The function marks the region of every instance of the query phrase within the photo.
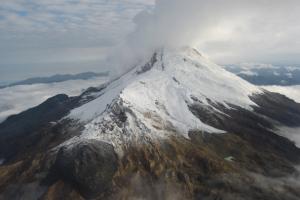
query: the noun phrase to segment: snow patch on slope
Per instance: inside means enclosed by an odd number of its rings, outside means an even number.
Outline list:
[[[102,115],[109,106],[113,101],[113,100],[117,99],[119,95],[122,91],[128,84],[136,79],[136,77],[135,70],[134,70],[129,71],[129,72],[117,79],[112,81],[105,89],[98,94],[98,98],[97,98],[90,102],[82,106],[71,111],[70,115],[68,116],[71,118],[80,120],[82,122],[86,123]]]

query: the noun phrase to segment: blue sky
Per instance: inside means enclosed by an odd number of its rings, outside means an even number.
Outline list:
[[[143,10],[150,11],[154,10],[155,0],[1,0],[0,7],[0,82],[20,79],[32,76],[60,73],[75,73],[83,71],[107,70],[108,66],[105,62],[107,56],[113,54],[117,46],[125,41],[128,34],[135,30],[136,25],[133,21],[134,17]],[[296,0],[254,0],[248,1],[222,0],[158,0],[159,4],[158,8],[152,17],[151,25],[140,19],[138,23],[139,32],[147,36],[132,34],[142,42],[148,39],[148,43],[172,39],[172,43],[179,42],[183,27],[187,28],[184,34],[198,36],[196,47],[202,52],[213,60],[220,64],[234,64],[247,62],[291,65],[300,63],[300,27],[299,23],[300,15],[300,2]],[[165,22],[161,23],[160,17],[169,19]],[[161,38],[151,38],[152,33]],[[141,29],[152,30],[146,32]]]

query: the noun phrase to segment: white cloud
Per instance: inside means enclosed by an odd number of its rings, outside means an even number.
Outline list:
[[[242,63],[238,65],[238,67],[245,70],[258,69],[279,69],[280,67],[272,65],[272,64],[256,63]]]
[[[257,72],[249,71],[242,71],[240,72],[239,73],[239,74],[243,74],[249,76],[258,76],[258,73]]]
[[[90,59],[103,61],[110,52],[116,53],[115,46],[122,46],[127,35],[131,33],[129,41],[130,47],[125,48],[126,54],[142,54],[146,48],[151,50],[164,45],[179,45],[188,44],[196,47],[214,60],[222,64],[229,64],[245,62],[251,62],[281,64],[295,64],[300,63],[300,43],[298,39],[300,28],[298,21],[300,17],[300,2],[296,0],[170,0],[157,0],[155,9],[154,6],[155,0],[41,0],[37,1],[17,0],[2,0],[0,6],[0,68],[14,64],[23,64],[27,66],[34,62],[65,61],[77,61]],[[134,17],[141,9],[145,11]]]
[[[295,71],[300,70],[300,68],[298,67],[290,66],[286,66],[288,67],[284,67],[290,72],[291,72]]]
[[[134,32],[130,36],[124,48],[122,57],[129,57],[129,59],[136,60],[136,57],[132,58],[132,54],[140,57],[147,55],[152,51],[163,46],[177,46],[188,45],[196,47],[214,60],[222,64],[227,64],[256,61],[260,63],[277,63],[281,62],[288,63],[299,62],[300,44],[298,41],[298,35],[300,35],[300,27],[297,19],[300,17],[300,2],[296,0],[209,0],[157,0],[154,9],[148,9],[138,14],[134,19],[137,26]]]
[[[199,48],[202,50],[215,60],[222,63],[254,62],[260,62],[278,64],[295,64],[300,63],[299,55],[300,51],[300,44],[298,38],[300,31],[298,20],[300,16],[300,2],[296,0],[289,0],[285,1],[277,0],[263,0],[261,1],[255,0],[253,1],[240,1],[241,6],[237,9],[241,12],[234,16],[227,16],[221,17],[224,21],[216,26],[216,30],[223,30],[225,33],[221,31],[216,34],[210,34],[205,38],[200,40]],[[230,7],[232,1],[224,1],[223,5],[227,3]],[[232,10],[225,5],[224,9]],[[236,13],[234,9],[232,13]]]

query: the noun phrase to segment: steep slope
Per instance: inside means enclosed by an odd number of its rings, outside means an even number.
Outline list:
[[[91,88],[78,97],[64,97],[63,103],[56,102],[59,116],[53,116],[49,109],[50,118],[43,117],[41,122],[32,124],[29,131],[22,133],[22,138],[0,126],[0,140],[10,134],[11,144],[19,144],[22,148],[13,154],[2,153],[0,171],[0,199],[139,199],[231,199],[285,199],[296,200],[300,195],[300,179],[297,167],[300,163],[300,149],[290,140],[276,133],[277,126],[300,127],[300,105],[284,96],[258,88],[226,71],[221,67],[212,63],[195,50],[190,48],[158,50],[150,57],[149,61],[138,65],[111,82],[98,88]],[[33,112],[40,116],[45,104],[16,116],[17,121],[7,120],[2,127],[17,127]],[[15,147],[7,145],[6,152]],[[33,142],[25,138],[36,138]]]

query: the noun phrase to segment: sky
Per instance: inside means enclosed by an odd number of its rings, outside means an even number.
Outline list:
[[[294,0],[165,0],[96,0],[1,0],[0,5],[0,82],[15,80],[38,75],[44,75],[60,73],[75,73],[85,71],[101,71],[111,69],[107,60],[114,60],[125,55],[145,53],[161,46],[184,45],[191,45],[219,64],[258,63],[290,65],[300,64],[300,26],[298,22],[300,18],[300,1]]]
[[[93,70],[93,71],[105,69],[102,62],[105,58],[106,54],[116,45],[122,41],[130,31],[134,29],[134,24],[131,19],[140,11],[154,5],[154,1],[150,0],[42,0],[0,0],[0,82],[11,79],[19,79],[25,77],[33,76],[37,74],[42,74],[65,72],[71,72],[75,73],[81,71]]]

